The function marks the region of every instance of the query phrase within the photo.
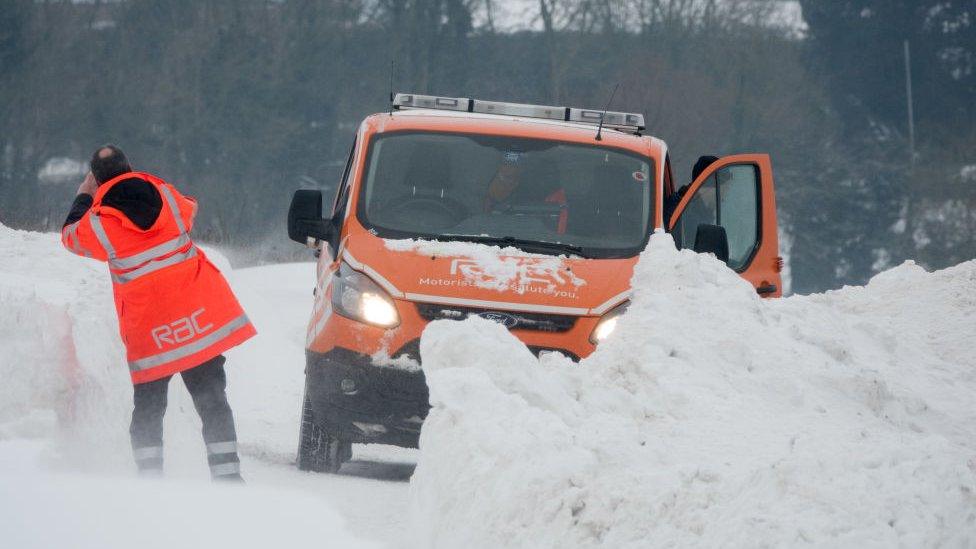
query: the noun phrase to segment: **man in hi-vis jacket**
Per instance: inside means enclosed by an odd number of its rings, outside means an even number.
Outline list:
[[[171,185],[149,173],[133,172],[125,155],[116,146],[106,145],[92,155],[90,172],[79,189],[62,231],[62,243],[73,253],[108,263],[119,324],[134,388],[134,404],[130,433],[135,461],[141,474],[161,474],[163,462],[162,434],[169,379],[179,372],[202,420],[211,474],[214,479],[242,481],[233,416],[225,394],[226,380],[222,353],[252,337],[256,332],[221,273],[189,238],[198,204],[180,193]]]

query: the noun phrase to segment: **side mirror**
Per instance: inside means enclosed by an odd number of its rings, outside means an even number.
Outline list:
[[[729,250],[727,234],[724,227],[716,225],[704,224],[700,224],[697,229],[694,246],[695,253],[712,253],[721,261],[728,263],[729,257]]]
[[[328,239],[331,233],[331,226],[328,220],[322,218],[322,192],[317,190],[296,190],[293,196],[288,215],[288,235],[290,239],[305,245],[314,246],[315,241]]]

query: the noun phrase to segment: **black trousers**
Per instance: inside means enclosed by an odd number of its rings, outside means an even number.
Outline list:
[[[239,477],[240,471],[236,433],[232,411],[226,397],[226,376],[223,365],[226,359],[221,355],[180,374],[192,398],[195,407],[202,421],[202,434],[207,447],[210,469],[213,477]],[[163,460],[163,420],[167,405],[167,396],[170,377],[134,386],[134,406],[130,428],[131,442],[136,463],[141,473],[149,475],[162,473]]]

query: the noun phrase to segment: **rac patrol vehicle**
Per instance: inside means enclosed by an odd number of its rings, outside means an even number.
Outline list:
[[[397,93],[391,112],[370,115],[360,125],[334,200],[324,216],[321,191],[296,190],[288,216],[289,237],[314,249],[319,256],[313,313],[307,331],[306,384],[297,464],[303,470],[336,472],[351,456],[351,443],[381,443],[416,448],[422,422],[428,411],[428,390],[419,363],[419,339],[428,321],[477,315],[503,323],[535,353],[559,352],[575,360],[589,355],[602,340],[612,337],[617,318],[627,307],[632,270],[652,231],[670,230],[678,246],[716,254],[766,297],[781,296],[775,201],[770,160],[766,154],[743,154],[716,159],[680,194],[665,142],[644,134],[644,118],[639,114]],[[485,257],[485,248],[457,243],[489,244],[498,256]]]

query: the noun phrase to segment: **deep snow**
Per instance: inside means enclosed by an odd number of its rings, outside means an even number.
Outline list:
[[[343,519],[333,507],[306,493],[259,486],[215,488],[198,482],[177,481],[167,482],[51,473],[37,470],[38,444],[5,441],[0,443],[0,455],[5,457],[0,482],[1,505],[0,530],[4,547],[41,549],[90,547],[100,549],[172,549],[178,547],[235,547],[252,548],[317,546],[356,549],[378,549],[382,544],[357,539],[344,528]]]
[[[0,225],[0,394],[0,547],[115,547],[119,539],[86,527],[87,520],[69,522],[51,535],[73,536],[70,543],[50,543],[36,528],[53,522],[51,513],[67,513],[82,502],[89,507],[75,512],[80,519],[117,515],[116,496],[128,493],[131,506],[116,522],[144,520],[146,507],[178,499],[187,501],[187,512],[166,511],[166,522],[174,532],[195,532],[214,540],[230,520],[250,523],[228,541],[254,540],[239,547],[269,546],[257,530],[275,531],[299,526],[296,539],[283,532],[275,540],[327,547],[357,547],[351,534],[401,548],[407,513],[407,485],[415,460],[415,451],[378,446],[357,446],[341,475],[317,475],[297,471],[294,466],[303,383],[305,325],[310,311],[315,268],[313,263],[288,264],[233,271],[219,252],[206,248],[207,255],[225,272],[260,335],[227,354],[228,394],[236,415],[243,471],[252,497],[226,487],[210,485],[199,422],[188,394],[179,379],[172,380],[165,429],[167,493],[155,498],[159,484],[136,480],[127,431],[132,399],[105,265],[71,255],[61,248],[57,235],[16,231]],[[49,509],[30,520],[22,509],[38,510],[42,503]],[[136,545],[136,530],[121,530],[130,536],[125,546]],[[36,486],[44,500],[25,494],[28,486]],[[306,528],[312,515],[321,515],[315,528]],[[229,499],[240,500],[236,505],[220,506]],[[254,514],[269,514],[263,524]],[[186,539],[184,545],[203,546]]]
[[[976,260],[932,274],[910,263],[876,276],[866,287],[770,301],[760,300],[751,286],[712,257],[675,250],[669,235],[655,235],[634,273],[634,301],[610,339],[578,365],[554,355],[537,359],[503,327],[479,318],[431,323],[425,332],[420,349],[434,407],[423,428],[419,464],[411,483],[414,517],[425,547],[667,547],[671,546],[970,547],[976,545],[976,341]]]
[[[407,491],[417,451],[359,445],[341,475],[301,474],[293,466],[303,375],[303,346],[315,269],[309,262],[232,271],[219,253],[206,251],[228,275],[260,336],[228,354],[229,395],[237,416],[247,490],[209,485],[198,420],[181,382],[172,381],[166,428],[167,483],[135,481],[126,432],[131,396],[104,266],[63,252],[55,236],[0,228],[0,450],[0,539],[8,546],[133,544],[134,528],[104,533],[93,527],[112,515],[137,525],[149,508],[164,508],[172,532],[192,531],[212,540],[232,521],[245,523],[235,545],[268,545],[268,531],[290,545],[369,546],[368,538],[399,547],[429,547],[896,546],[976,546],[976,354],[970,349],[976,333],[976,261],[931,274],[909,263],[880,275],[866,287],[764,302],[742,280],[712,258],[674,250],[668,236],[656,235],[635,271],[635,300],[611,339],[579,366],[552,354],[538,360],[501,326],[478,319],[432,323],[420,346],[435,408],[423,430],[419,464]],[[43,532],[52,513],[70,518],[63,529]],[[212,523],[198,523],[203,512],[214,514]]]

